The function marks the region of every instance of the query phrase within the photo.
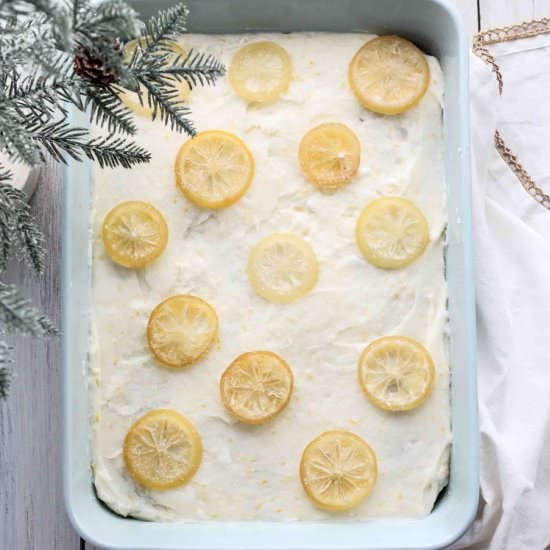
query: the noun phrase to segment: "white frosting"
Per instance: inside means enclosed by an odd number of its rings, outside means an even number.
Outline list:
[[[292,59],[294,76],[288,92],[279,101],[264,107],[248,105],[234,94],[225,77],[215,86],[193,91],[190,100],[193,120],[200,130],[223,129],[242,137],[254,155],[257,171],[250,189],[238,203],[222,211],[203,210],[190,204],[175,188],[174,159],[186,137],[172,132],[161,123],[139,118],[137,141],[152,151],[152,163],[132,170],[96,170],[93,227],[93,338],[91,358],[91,384],[93,396],[93,463],[98,497],[117,513],[155,520],[236,519],[303,520],[335,517],[311,504],[301,487],[298,470],[302,450],[309,441],[330,427],[354,431],[371,445],[379,459],[379,477],[373,493],[349,517],[401,516],[416,517],[428,514],[441,487],[447,482],[450,439],[449,396],[449,367],[446,353],[447,301],[443,254],[446,207],[442,137],[442,74],[437,60],[429,58],[432,82],[422,103],[401,116],[385,117],[368,112],[359,105],[348,86],[347,66],[354,53],[370,37],[363,34],[311,34],[185,37],[184,45],[211,52],[228,65],[235,50],[251,40],[273,40],[286,48]],[[202,436],[205,456],[197,473],[186,486],[166,492],[147,491],[133,483],[122,463],[122,441],[131,424],[149,410],[163,407],[178,410],[192,421]],[[373,338],[399,333],[418,339],[430,350],[436,365],[436,382],[430,398],[416,410],[402,414],[385,413],[368,403],[359,386],[356,371],[359,354]],[[296,389],[286,410],[265,426],[245,426],[233,420],[221,404],[218,385],[221,373],[238,354],[261,348],[279,353],[293,369]],[[379,270],[363,259],[354,242],[354,226],[362,207],[380,195],[402,195],[417,203],[430,224],[430,243],[424,255],[410,267],[396,271]],[[147,348],[145,329],[149,313],[162,299],[181,292],[201,296],[215,308],[220,318],[219,342],[204,359],[186,370],[169,370],[156,365]],[[258,297],[247,282],[246,265],[250,248],[262,237],[279,231],[300,233],[313,247],[321,264],[318,286],[304,298],[285,306],[267,302]],[[107,257],[99,236],[104,215],[115,205],[126,200],[148,200],[164,214],[170,230],[168,247],[157,262],[140,272],[117,267]],[[362,143],[360,172],[353,182],[332,194],[323,194],[302,178],[297,161],[298,143],[307,130],[323,122],[343,122],[355,132]]]

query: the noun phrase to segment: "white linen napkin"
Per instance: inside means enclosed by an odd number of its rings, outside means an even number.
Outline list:
[[[451,548],[503,550],[543,550],[550,547],[550,212],[531,197],[494,147],[494,133],[496,128],[538,186],[550,195],[550,35],[542,36],[488,46],[504,76],[503,96],[499,96],[497,83],[490,67],[473,54],[471,58],[471,133],[475,264],[477,301],[479,405],[480,426],[481,494],[478,516],[466,535]]]

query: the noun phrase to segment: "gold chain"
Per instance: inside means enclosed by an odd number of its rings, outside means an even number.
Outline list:
[[[495,60],[495,59],[481,39],[481,33],[474,36],[473,46],[472,47],[474,54],[481,58],[484,62],[492,67],[492,70],[495,74],[498,84],[499,94],[502,95],[503,87],[503,81],[502,74],[498,65]]]
[[[550,196],[546,194],[537,186],[523,166],[505,143],[499,132],[496,130],[494,138],[495,146],[500,155],[516,176],[526,191],[541,205],[550,210]]]
[[[499,66],[487,46],[491,44],[528,38],[543,34],[550,33],[550,17],[546,17],[539,20],[535,20],[508,27],[496,28],[481,32],[474,35],[472,49],[474,53],[487,64],[491,66],[496,78],[500,96],[503,92],[503,77]],[[546,209],[550,210],[550,196],[546,194],[539,188],[526,170],[504,141],[498,130],[494,134],[494,143],[497,151],[515,175],[527,193]]]
[[[476,35],[476,39],[480,40],[485,45],[493,44],[506,41],[512,41],[532,37],[550,32],[550,17],[545,17],[538,20],[534,20],[507,27],[496,28],[481,32]]]

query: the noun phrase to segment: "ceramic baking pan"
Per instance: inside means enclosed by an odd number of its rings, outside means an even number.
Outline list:
[[[449,485],[428,517],[419,520],[379,519],[369,521],[263,522],[231,522],[211,521],[174,524],[148,522],[120,517],[108,510],[96,497],[92,484],[87,363],[90,328],[90,274],[91,252],[89,223],[91,203],[90,167],[88,163],[69,163],[64,185],[63,347],[65,397],[64,466],[65,498],[70,519],[83,537],[97,546],[120,549],[248,549],[252,550],[283,549],[417,549],[440,548],[454,541],[469,525],[477,508],[478,485],[474,293],[472,271],[471,209],[470,198],[468,110],[468,45],[459,15],[442,0],[187,0],[190,11],[188,30],[197,33],[222,33],[316,31],[394,33],[407,37],[441,62],[445,78],[444,134],[449,223],[446,261],[449,292],[451,388],[453,441]],[[145,17],[169,5],[170,1],[131,2]],[[74,113],[74,123],[87,124],[82,115]]]

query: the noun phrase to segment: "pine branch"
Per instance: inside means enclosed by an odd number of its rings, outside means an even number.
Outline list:
[[[0,108],[0,151],[4,151],[13,161],[20,161],[30,165],[38,165],[44,162],[45,158],[41,149],[37,147],[34,139],[32,133],[27,130],[25,120],[14,112],[9,112]],[[38,124],[42,123],[38,118]]]
[[[138,17],[136,11],[123,1],[117,0],[107,0],[95,5],[90,5],[90,2],[82,1],[73,1],[73,31],[77,37],[84,36],[89,39],[96,38],[100,36],[111,38],[115,36],[122,40],[135,37],[138,33]]]
[[[118,132],[133,135],[136,133],[136,127],[131,114],[129,110],[122,104],[118,93],[111,88],[97,89],[89,85],[85,91],[86,96],[84,109],[89,108],[89,113],[91,121],[102,127],[107,127],[107,131],[111,133],[116,133]]]
[[[181,56],[174,60],[173,64],[169,67],[164,69],[161,73],[173,76],[176,80],[185,80],[191,89],[200,84],[201,86],[214,84],[217,78],[225,74],[225,66],[213,56],[191,50],[184,58]]]
[[[120,41],[126,41],[139,35],[139,20],[135,11],[122,0],[107,0],[94,5],[89,2],[73,2],[73,38],[75,46],[75,50],[100,60],[105,68],[111,69],[120,78],[126,78],[126,66],[120,48]]]
[[[14,71],[5,83],[4,91],[0,93],[0,111],[9,112],[11,111],[17,115],[24,118],[31,116],[46,122],[60,114],[65,116],[66,110],[60,102],[60,97],[66,99],[72,99],[74,95],[79,95],[79,83],[74,76],[48,76],[44,77],[37,75],[24,76]]]
[[[16,214],[16,226],[20,255],[25,262],[39,274],[44,273],[46,265],[45,262],[46,251],[45,246],[45,239],[43,234],[36,223],[34,216],[30,213],[30,208],[26,202],[23,202],[26,198],[23,192],[20,192],[18,201],[19,207]]]
[[[0,234],[1,238],[0,249],[0,271],[5,270],[13,248],[17,249],[20,258],[24,261],[39,274],[43,273],[45,269],[45,239],[34,218],[26,201],[26,196],[24,192],[13,187],[10,182],[12,174],[0,169]]]
[[[0,340],[0,399],[4,399],[8,396],[13,377],[13,373],[12,366],[14,361],[13,358],[13,348],[4,341]]]
[[[178,4],[161,12],[156,16],[151,17],[146,23],[144,31],[141,34],[144,44],[142,59],[146,59],[151,58],[153,54],[159,50],[170,50],[170,42],[176,39],[180,35],[187,31],[186,26],[187,17],[189,12],[186,6],[182,4]]]
[[[0,39],[0,65],[2,68],[2,73],[7,74],[8,70],[19,70],[23,67],[27,67],[29,73],[39,74],[42,76],[49,76],[54,75],[58,78],[63,78],[67,76],[69,72],[67,68],[72,66],[72,56],[65,52],[60,52],[50,47],[51,43],[37,44],[45,39],[34,32],[32,37],[26,39],[28,44],[18,39],[17,43],[11,48],[6,46],[6,39]],[[2,32],[0,28],[0,37]],[[18,34],[19,39],[22,36]],[[48,38],[44,40],[52,40]]]
[[[98,162],[100,166],[113,168],[119,166],[129,168],[134,165],[148,162],[152,158],[146,150],[134,143],[119,137],[111,136],[100,138],[88,139],[88,131],[82,128],[73,128],[64,120],[41,127],[33,128],[36,140],[59,162],[64,162],[63,151],[79,162],[83,155],[94,161]]]
[[[34,15],[23,21],[8,17],[2,18],[0,6],[0,64],[3,73],[31,63],[41,66],[45,51],[56,51],[52,44],[54,40],[51,27],[43,15]]]
[[[161,13],[147,22],[141,38],[143,46],[135,49],[128,63],[129,80],[142,85],[147,92],[147,103],[152,109],[153,121],[158,117],[173,130],[186,133],[192,136],[196,135],[196,130],[189,116],[191,112],[178,98],[177,81],[185,81],[192,88],[198,85],[213,84],[217,78],[225,73],[224,65],[212,56],[191,51],[184,57],[180,56],[170,62],[170,58],[174,55],[170,45],[178,36],[186,31],[185,27],[188,9],[180,4]],[[139,90],[139,85],[133,87]]]
[[[104,138],[90,139],[88,129],[71,127],[65,119],[54,122],[47,122],[38,117],[32,117],[33,113],[29,113],[24,117],[8,117],[0,110],[0,150],[6,150],[12,158],[34,165],[45,162],[45,153],[49,153],[56,161],[65,163],[64,152],[79,162],[85,156],[91,160],[98,162],[100,166],[113,168],[119,166],[130,168],[135,165],[149,162],[151,156],[145,149],[135,143],[115,135]]]
[[[188,116],[191,110],[183,104],[178,98],[178,90],[174,88],[167,90],[163,87],[157,85],[151,81],[141,80],[141,82],[147,91],[147,98],[149,106],[152,108],[152,119],[160,118],[166,125],[170,125],[171,130],[176,130],[179,132],[184,132],[191,136],[196,136],[196,128]]]
[[[5,208],[2,200],[0,197],[0,272],[4,272],[7,267],[9,261],[12,248],[13,238],[13,223],[11,213],[11,205],[7,203]],[[0,167],[0,186],[10,185],[14,174]]]
[[[68,38],[70,34],[69,31],[67,2],[52,0],[3,0],[0,6],[0,16],[4,18],[26,18],[41,14],[51,27],[56,44],[61,49],[65,49],[69,47],[69,43]]]
[[[7,268],[11,256],[12,246],[12,228],[11,219],[5,217],[3,213],[0,216],[0,272],[4,272]]]
[[[58,335],[59,333],[49,319],[42,314],[34,307],[30,301],[23,297],[19,290],[15,286],[6,284],[0,282],[0,322],[10,331],[27,334],[40,337]]]
[[[129,169],[137,164],[148,163],[151,159],[150,153],[138,145],[123,138],[109,137],[103,138],[95,138],[86,143],[80,144],[80,147],[89,159],[97,162],[102,167],[114,168],[118,166]]]

